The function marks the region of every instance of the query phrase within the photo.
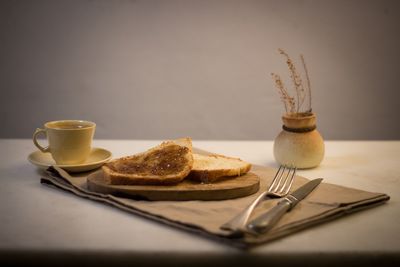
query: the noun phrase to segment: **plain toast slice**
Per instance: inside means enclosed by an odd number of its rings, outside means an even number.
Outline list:
[[[105,178],[113,185],[160,185],[175,184],[181,182],[190,172],[193,166],[192,142],[190,138],[182,138],[177,140],[167,141],[146,151],[138,154],[117,159],[111,161],[102,166],[102,168]]]
[[[248,172],[251,168],[251,164],[244,161],[238,158],[228,157],[223,155],[213,154],[209,155],[193,154],[194,162],[193,167],[189,175],[190,179],[199,181],[205,183],[211,183],[225,179],[234,176],[240,176]]]

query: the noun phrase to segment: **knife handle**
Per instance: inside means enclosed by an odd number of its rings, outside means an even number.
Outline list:
[[[291,203],[288,199],[283,199],[275,206],[267,212],[261,215],[255,219],[250,222],[246,227],[249,232],[255,234],[260,234],[269,231],[281,218],[290,208],[291,207]]]

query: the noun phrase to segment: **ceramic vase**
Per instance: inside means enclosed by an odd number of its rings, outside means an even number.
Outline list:
[[[292,113],[286,114],[282,117],[283,123],[283,129],[274,141],[274,156],[276,161],[281,165],[294,166],[300,169],[312,168],[318,166],[324,158],[324,142],[322,137],[316,128],[316,114],[309,112],[305,113]]]

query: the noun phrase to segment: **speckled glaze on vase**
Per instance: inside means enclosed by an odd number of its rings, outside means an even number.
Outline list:
[[[282,117],[283,123],[283,129],[279,135],[276,138],[274,142],[274,155],[275,159],[279,164],[295,166],[301,169],[312,168],[318,166],[324,158],[324,142],[322,137],[316,129],[316,117],[314,113],[307,112],[309,113],[292,113],[286,114]]]

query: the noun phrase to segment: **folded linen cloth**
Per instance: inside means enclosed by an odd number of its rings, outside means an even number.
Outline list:
[[[350,213],[375,206],[389,200],[389,196],[382,193],[373,193],[323,182],[309,195],[292,210],[284,215],[282,219],[267,233],[255,236],[248,234],[241,236],[234,235],[232,232],[220,229],[220,226],[232,218],[245,208],[260,194],[264,191],[273,179],[276,170],[268,167],[260,166],[253,166],[252,171],[260,177],[260,190],[255,194],[242,198],[214,201],[157,201],[137,200],[89,191],[86,182],[87,173],[76,175],[72,177],[63,177],[54,169],[50,167],[42,178],[40,182],[63,189],[81,197],[102,202],[132,213],[137,214],[170,225],[196,233],[201,234],[241,247],[249,247],[267,242],[296,232],[314,225],[335,219]],[[277,200],[269,200],[261,203],[254,211],[253,218],[275,205]],[[292,187],[292,191],[309,181],[305,177],[297,176]]]

